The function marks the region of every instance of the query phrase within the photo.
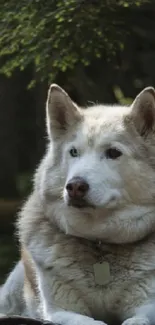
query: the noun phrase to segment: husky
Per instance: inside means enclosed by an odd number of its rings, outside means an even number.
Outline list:
[[[62,325],[103,325],[107,324],[140,325],[155,325],[155,319],[155,90],[151,87],[147,87],[138,95],[130,106],[108,105],[98,105],[85,108],[78,107],[64,90],[56,84],[52,84],[48,92],[46,109],[47,131],[49,140],[47,151],[35,173],[33,191],[21,210],[17,225],[21,249],[21,260],[16,266],[2,287],[0,293],[0,312],[9,315],[14,314],[27,315]]]

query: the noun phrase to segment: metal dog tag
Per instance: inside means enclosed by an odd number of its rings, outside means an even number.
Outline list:
[[[94,271],[94,275],[96,284],[100,285],[104,285],[108,283],[109,282],[111,277],[110,274],[110,267],[108,262],[100,262],[102,263],[97,263],[93,265]]]

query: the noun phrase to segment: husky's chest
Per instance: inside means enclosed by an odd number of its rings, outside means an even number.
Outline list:
[[[88,289],[92,288],[96,291],[101,290],[105,292],[107,288],[114,289],[119,285],[119,289],[122,283],[123,286],[131,280],[133,281],[143,275],[145,267],[144,265],[144,261],[146,265],[146,255],[144,259],[143,254],[137,251],[133,247],[129,246],[128,248],[121,246],[118,247],[113,245],[98,245],[90,255],[86,260],[86,257],[79,263],[80,269],[83,269],[83,274],[85,281],[86,285]]]
[[[83,270],[83,276],[81,273],[81,279],[75,279],[75,286],[80,289],[91,307],[94,315],[99,318],[106,314],[112,315],[113,311],[119,315],[125,304],[128,304],[133,294],[136,296],[136,290],[139,301],[144,299],[144,296],[150,296],[155,295],[155,256],[154,252],[155,246],[155,242],[151,240],[146,243],[140,243],[136,245],[121,246],[109,245],[103,245],[99,248],[97,247],[88,259],[84,258],[78,269]],[[95,274],[94,264],[99,269],[99,273]],[[146,282],[143,288],[142,283]]]
[[[140,286],[143,280],[147,278],[150,286],[152,280],[152,276],[155,277],[155,256],[154,252],[155,248],[155,241],[152,239],[144,243],[142,242],[135,245],[105,245],[103,244],[99,246],[91,245],[90,247],[86,245],[73,245],[64,251],[67,251],[67,256],[63,256],[64,265],[63,270],[63,279],[76,289],[81,292],[82,295],[92,309],[94,314],[98,317],[102,313],[104,308],[110,311],[111,307],[115,308],[115,310],[121,308],[120,297],[123,297],[122,301],[128,300],[131,292]],[[97,277],[99,275],[95,274],[95,264],[99,269],[100,284]],[[60,269],[59,258],[57,261],[57,270]],[[61,267],[62,265],[62,259],[60,258]],[[102,275],[103,277],[103,284],[102,281]]]
[[[90,245],[86,243],[77,242],[67,243],[67,247],[57,253],[57,258],[54,264],[57,270],[60,270],[63,263],[63,277],[72,282],[79,287],[81,282],[85,288],[90,288],[106,290],[106,287],[116,287],[118,283],[123,285],[131,281],[135,281],[138,279],[155,270],[155,256],[154,252],[155,248],[155,240],[154,236],[144,242],[140,242],[136,244],[122,245],[94,244]],[[98,284],[97,274],[98,272],[101,278],[103,272],[103,285]]]

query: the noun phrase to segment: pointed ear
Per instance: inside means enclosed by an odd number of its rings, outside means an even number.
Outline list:
[[[81,118],[80,110],[79,109],[77,105],[73,102],[69,96],[62,88],[55,84],[52,84],[49,89],[48,94],[46,108],[47,128],[49,136],[59,136],[63,134],[67,131],[69,127],[74,126],[76,122],[78,122]]]
[[[139,94],[135,99],[131,107],[132,111],[131,112],[131,116],[135,126],[137,130],[140,135],[145,137],[151,132],[155,129],[155,89],[152,87],[147,87],[141,92]]]

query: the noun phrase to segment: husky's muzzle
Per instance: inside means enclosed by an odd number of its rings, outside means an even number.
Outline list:
[[[79,208],[88,207],[91,205],[87,202],[86,197],[86,195],[89,189],[89,185],[84,178],[80,177],[73,177],[71,180],[70,179],[66,185],[67,197],[67,203],[69,206],[73,206]]]

